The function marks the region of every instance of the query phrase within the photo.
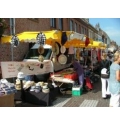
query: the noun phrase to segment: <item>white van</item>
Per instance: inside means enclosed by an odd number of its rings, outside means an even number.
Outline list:
[[[42,54],[44,57],[44,61],[50,60],[51,62],[51,68],[52,66],[54,71],[56,71],[54,72],[59,71],[66,68],[70,66],[70,63],[69,63],[62,65],[58,62],[57,61],[54,65],[51,60],[52,58],[52,53],[53,55],[52,50],[52,46],[46,44],[42,47],[44,47],[44,53]],[[40,54],[38,53],[38,49],[40,45],[36,43],[29,51],[25,57],[23,61],[35,61],[39,62],[38,59],[38,58]],[[50,74],[48,73],[46,74],[35,75],[36,82],[37,81],[46,81],[46,78],[47,80]]]

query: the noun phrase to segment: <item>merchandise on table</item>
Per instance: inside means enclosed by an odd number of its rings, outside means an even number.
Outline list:
[[[72,80],[76,80],[78,77],[77,73],[72,69],[74,68],[69,68],[67,69],[66,69],[62,71],[52,74],[51,73],[51,78],[57,78],[57,79],[61,77],[64,78],[66,78]]]
[[[30,81],[22,80],[23,85],[23,89],[26,91],[30,91],[33,92],[31,91],[38,93],[42,92],[47,93],[51,92],[49,91],[55,88],[56,87],[55,82],[53,86],[52,83],[47,83],[42,81],[40,82],[35,83],[34,81]],[[16,79],[16,83],[15,86],[16,90],[21,90],[21,84],[19,79]]]
[[[0,96],[4,95],[5,93],[5,95],[10,94],[18,92],[17,91],[15,87],[14,83],[10,83],[5,79],[1,79],[0,82]]]

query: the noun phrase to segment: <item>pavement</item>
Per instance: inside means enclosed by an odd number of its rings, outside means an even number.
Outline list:
[[[82,92],[84,93],[80,96],[71,96],[71,94],[69,91],[68,94],[64,95],[60,97],[56,100],[53,103],[53,107],[109,107],[109,97],[108,99],[104,99],[100,96],[102,95],[101,90],[101,81],[99,80],[98,82],[93,84],[94,85],[94,89],[90,91],[86,92]]]
[[[71,91],[67,91],[66,94],[61,95],[57,96],[55,100],[53,102],[52,106],[48,106],[51,107],[109,107],[109,97],[108,99],[104,99],[100,96],[102,95],[101,92],[101,81],[100,78],[98,82],[93,84],[94,88],[93,90],[86,92],[82,92],[84,93],[80,96],[72,96]],[[37,105],[26,103],[16,102],[16,107],[47,107],[45,106]]]

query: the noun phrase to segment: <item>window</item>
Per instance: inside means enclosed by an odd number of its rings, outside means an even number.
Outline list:
[[[81,26],[79,24],[79,31],[81,34]]]
[[[91,38],[90,35],[90,30],[89,33],[89,38]]]
[[[63,30],[63,19],[61,18],[59,18],[58,23],[59,30]]]
[[[38,49],[30,49],[25,58],[26,59],[37,59],[37,61],[40,54],[38,53]],[[41,55],[43,55],[45,60],[46,60],[50,59],[52,51],[51,49],[45,48],[44,51],[45,52]]]
[[[38,18],[27,18],[30,20],[36,22],[40,21],[39,20]]]
[[[73,31],[73,22],[74,21],[70,20],[70,31]]]
[[[56,19],[55,18],[51,18],[50,21],[50,26],[56,28]]]
[[[103,34],[102,37],[102,42],[105,42],[105,38]]]
[[[84,32],[84,34],[87,35],[87,31],[85,27]]]
[[[84,27],[82,25],[81,29],[81,33],[84,34]]]
[[[75,32],[77,32],[77,23],[75,23]]]
[[[102,43],[102,38],[99,34],[98,36],[98,41],[101,41]]]
[[[91,32],[91,36],[90,36],[92,39],[92,30]]]
[[[89,37],[92,38],[93,38],[93,33],[90,29],[89,33]]]

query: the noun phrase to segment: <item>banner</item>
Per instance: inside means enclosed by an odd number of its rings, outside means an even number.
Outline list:
[[[14,61],[6,62],[1,62],[2,77],[4,78],[8,78],[17,77],[18,73],[21,72],[22,72],[26,75],[35,75],[42,74],[46,73],[53,72],[53,67],[51,63],[53,63],[49,60],[41,63],[39,62],[30,62],[32,61],[28,62],[12,62]]]

